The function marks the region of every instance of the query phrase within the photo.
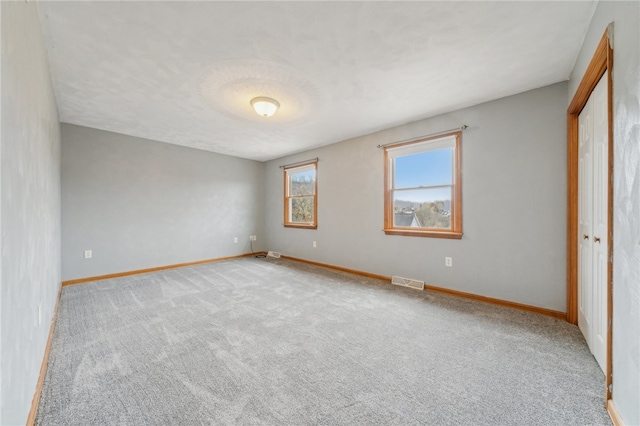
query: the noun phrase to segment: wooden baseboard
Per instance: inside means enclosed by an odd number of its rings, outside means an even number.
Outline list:
[[[425,291],[432,291],[472,300],[525,311],[561,319],[566,321],[566,313],[549,309],[489,297],[430,285],[425,285]],[[282,255],[281,257],[287,259],[318,266],[341,271],[385,281],[391,281],[391,277],[384,276],[361,271],[303,259]]]
[[[615,426],[624,426],[624,424],[612,399],[607,400],[607,411],[614,425]]]
[[[65,286],[79,284],[95,281],[126,276],[171,269],[208,263],[217,262],[233,259],[252,256],[257,254],[261,254],[262,252],[257,253],[248,253],[232,256],[204,260],[184,263],[168,265],[150,268],[128,271],[104,275],[83,278],[63,281],[61,286]]]
[[[57,298],[52,317],[48,338],[38,379],[35,392],[32,401],[31,407],[26,424],[28,426],[34,426],[43,384],[47,369],[49,358],[58,311],[61,295],[62,287],[61,285],[58,292]]]
[[[308,260],[284,255],[281,255],[281,258],[292,260],[299,262],[327,268],[331,269],[350,273],[375,279],[386,281],[390,281],[391,277],[384,276],[361,271],[338,266]]]
[[[553,317],[559,319],[566,320],[566,313],[549,309],[504,300],[475,294],[428,285],[425,285],[425,290],[437,292],[482,302],[520,310]]]

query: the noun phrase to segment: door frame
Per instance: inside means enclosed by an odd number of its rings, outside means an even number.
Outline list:
[[[607,235],[608,245],[607,280],[607,316],[608,324],[606,350],[606,402],[611,398],[612,360],[612,334],[613,270],[612,266],[613,252],[613,86],[612,82],[613,54],[610,38],[612,34],[611,24],[605,31],[585,72],[567,111],[567,159],[568,163],[567,258],[567,321],[573,324],[577,324],[578,318],[578,220],[578,137],[579,133],[578,116],[586,104],[592,92],[606,71],[608,75],[607,88],[608,132],[608,229]]]

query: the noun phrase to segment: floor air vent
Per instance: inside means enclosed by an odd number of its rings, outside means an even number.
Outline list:
[[[281,253],[273,251],[268,251],[268,256],[270,257],[279,258],[281,257]]]
[[[397,276],[393,276],[392,279],[391,283],[395,285],[403,286],[412,288],[420,290],[424,290],[424,281],[421,281]]]

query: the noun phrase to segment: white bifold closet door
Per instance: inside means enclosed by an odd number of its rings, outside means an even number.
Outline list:
[[[584,336],[590,349],[602,370],[606,371],[606,357],[608,320],[607,316],[608,244],[608,129],[608,116],[607,73],[605,73],[597,85],[579,116],[579,151],[578,236],[579,240],[578,275],[578,325]]]

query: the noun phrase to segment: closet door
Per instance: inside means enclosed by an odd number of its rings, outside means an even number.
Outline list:
[[[607,74],[605,73],[591,95],[579,117],[579,176],[578,213],[579,245],[578,274],[578,325],[585,337],[590,349],[603,371],[606,367],[607,320],[608,240],[608,149]]]
[[[578,155],[578,247],[578,325],[584,336],[589,346],[591,346],[593,301],[592,288],[593,228],[592,218],[593,208],[593,120],[593,97],[591,97],[586,104],[579,116]]]
[[[593,226],[593,237],[592,241],[593,249],[593,321],[592,336],[590,348],[604,372],[606,369],[606,355],[608,322],[607,317],[607,308],[608,296],[607,292],[608,272],[608,192],[609,188],[608,175],[609,166],[608,143],[607,74],[606,72],[592,93],[593,103],[593,210],[592,216]]]

